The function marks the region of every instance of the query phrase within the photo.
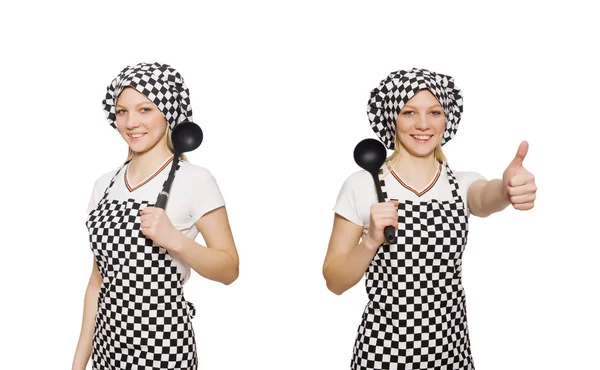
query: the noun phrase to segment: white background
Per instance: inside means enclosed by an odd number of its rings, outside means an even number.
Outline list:
[[[100,104],[109,82],[128,64],[157,61],[170,64],[182,73],[190,90],[195,120],[206,133],[203,145],[187,157],[214,173],[224,195],[241,261],[240,278],[229,287],[194,275],[185,287],[186,297],[199,308],[194,321],[201,369],[348,369],[356,332],[366,300],[363,282],[339,297],[327,290],[321,272],[333,218],[332,208],[343,181],[356,170],[352,150],[361,139],[373,136],[365,111],[369,92],[392,70],[421,67],[452,76],[464,94],[465,112],[456,137],[444,148],[453,169],[477,171],[489,178],[499,177],[514,156],[521,140],[528,140],[531,148],[523,164],[535,175],[539,190],[535,208],[527,213],[509,209],[485,219],[471,218],[469,241],[464,258],[464,275],[472,348],[477,369],[600,369],[598,357],[600,321],[597,165],[600,86],[597,13],[573,0],[560,5],[499,2],[494,5],[454,5],[445,2],[313,1],[293,2],[224,1],[191,5],[144,2],[43,2],[4,6],[0,16],[1,46],[2,180],[0,279],[0,369],[69,369],[79,334],[84,293],[92,265],[84,214],[97,176],[117,167],[126,158],[126,144],[106,122]]]

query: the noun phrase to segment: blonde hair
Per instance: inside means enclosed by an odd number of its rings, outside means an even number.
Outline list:
[[[386,159],[392,165],[396,164],[399,159],[399,148],[405,149],[404,145],[400,141],[397,134],[394,139],[395,148],[393,154]],[[439,162],[447,162],[447,159],[443,152],[440,143],[434,150],[435,159]]]
[[[167,137],[166,142],[167,140],[167,146],[173,155],[174,153],[174,147],[171,136],[172,132],[171,128],[168,125],[167,130]],[[127,161],[131,160],[133,157],[133,152],[129,147],[128,150]],[[179,157],[180,159],[185,161],[189,161],[183,152]]]

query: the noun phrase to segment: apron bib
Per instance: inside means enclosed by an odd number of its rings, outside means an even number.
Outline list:
[[[133,369],[197,369],[196,344],[191,320],[195,314],[194,306],[184,299],[182,277],[166,250],[153,244],[152,240],[144,236],[140,229],[140,209],[154,205],[146,201],[139,202],[132,199],[124,201],[106,199],[118,174],[129,160],[114,175],[96,209],[89,214],[86,224],[90,234],[90,242],[102,280],[98,301],[92,345],[92,366],[94,370]]]
[[[369,302],[365,308],[354,347],[351,368],[355,370],[389,370],[393,369],[404,370],[422,369],[433,370],[455,369],[460,370],[474,369],[467,326],[465,295],[461,281],[462,255],[467,241],[468,221],[466,209],[461,197],[456,179],[448,166],[444,163],[452,191],[453,201],[439,201],[434,199],[424,202],[403,201],[398,204],[399,226],[394,243],[381,245],[366,271],[366,286]],[[385,182],[380,173],[380,183],[386,199]]]

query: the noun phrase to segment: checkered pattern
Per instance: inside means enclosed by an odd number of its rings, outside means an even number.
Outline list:
[[[425,369],[429,370],[474,369],[467,326],[465,296],[461,281],[462,255],[467,241],[468,221],[464,204],[459,194],[457,182],[451,170],[446,166],[452,189],[453,201],[401,202],[398,207],[399,226],[395,243],[382,245],[371,262],[366,274],[366,286],[369,302],[365,309],[355,344],[351,364],[351,369]],[[386,182],[380,176],[380,182],[384,191]]]
[[[462,92],[456,88],[452,77],[421,69],[414,68],[409,71],[400,70],[389,74],[387,78],[381,81],[379,86],[371,91],[367,109],[367,112],[371,127],[380,139],[388,149],[394,150],[395,145],[394,141],[396,128],[396,120],[403,106],[418,92],[423,89],[429,89],[439,101],[444,110],[446,118],[446,128],[441,142],[442,146],[456,134],[463,110]]]
[[[164,115],[171,129],[181,122],[193,120],[189,92],[181,75],[174,69],[168,65],[156,63],[140,63],[134,66],[126,66],[107,88],[107,93],[102,103],[108,122],[112,127],[116,129],[116,105],[118,96],[126,86],[131,86],[151,100]]]
[[[92,367],[96,370],[131,369],[197,369],[197,361],[195,337],[191,321],[195,314],[195,307],[184,299],[182,277],[166,250],[156,245],[140,232],[139,210],[152,205],[145,201],[140,202],[130,199],[123,201],[106,199],[122,166],[112,179],[96,209],[89,214],[86,224],[90,233],[90,242],[102,279],[92,345]]]

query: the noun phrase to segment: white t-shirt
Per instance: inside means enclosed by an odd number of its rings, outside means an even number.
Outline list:
[[[370,209],[371,205],[378,202],[375,186],[371,174],[364,170],[351,174],[344,183],[339,194],[334,208],[334,212],[356,224],[363,227],[363,235],[367,235],[370,222]],[[401,202],[407,200],[415,202],[424,202],[433,199],[440,201],[452,200],[452,189],[449,182],[446,165],[441,165],[439,177],[432,179],[432,182],[424,189],[430,188],[420,196],[406,187],[406,183],[397,173],[398,179],[390,172],[385,164],[381,167],[384,172],[385,190],[388,200],[395,199]],[[462,172],[452,171],[459,185],[459,193],[467,209],[467,215],[470,215],[467,198],[467,190],[474,181],[485,178],[480,174],[473,172]],[[405,182],[404,186],[401,181]]]
[[[203,215],[215,209],[225,205],[224,200],[216,181],[208,170],[185,161],[179,160],[180,168],[175,172],[175,176],[170,190],[170,194],[165,211],[175,228],[191,239],[195,239],[199,232],[195,224]],[[140,183],[142,185],[130,191],[125,181],[125,173],[129,163],[123,167],[117,176],[106,199],[126,200],[131,198],[137,201],[147,201],[151,203],[155,203],[171,168],[172,162],[170,162],[157,173]],[[88,214],[96,208],[111,180],[119,167],[100,176],[95,182],[88,208]],[[190,277],[190,267],[172,256],[172,258],[183,278],[185,283]]]

